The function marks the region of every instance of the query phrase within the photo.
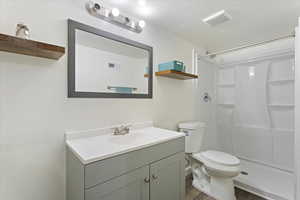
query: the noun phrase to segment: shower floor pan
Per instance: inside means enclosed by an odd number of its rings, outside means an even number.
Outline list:
[[[247,173],[247,175],[242,174],[235,178],[235,183],[236,187],[243,189],[249,192],[253,193],[270,200],[294,200],[294,174],[289,172],[283,171],[278,169],[248,161],[241,159],[241,163],[242,171]]]

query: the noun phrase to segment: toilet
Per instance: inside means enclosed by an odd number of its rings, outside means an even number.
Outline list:
[[[193,186],[200,191],[218,200],[236,200],[234,189],[233,178],[239,175],[240,171],[240,161],[237,157],[223,152],[211,150],[200,152],[201,147],[206,127],[206,124],[201,122],[183,122],[178,125],[179,131],[185,133],[185,150],[186,154],[190,155],[191,159],[190,167],[192,172],[193,178]]]

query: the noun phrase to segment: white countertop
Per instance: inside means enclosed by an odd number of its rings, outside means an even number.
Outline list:
[[[134,130],[131,130],[129,134],[121,136],[116,136],[111,133],[101,134],[96,136],[88,137],[82,137],[73,139],[71,138],[67,138],[66,143],[70,149],[78,158],[84,164],[89,164],[89,163],[101,160],[140,149],[161,143],[172,140],[177,138],[184,137],[183,133],[152,127],[143,128]]]

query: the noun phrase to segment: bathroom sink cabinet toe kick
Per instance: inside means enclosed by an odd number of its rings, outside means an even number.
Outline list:
[[[117,156],[91,163],[86,165],[82,164],[70,150],[67,150],[67,200],[184,200],[185,194],[184,156],[184,137],[177,139]]]

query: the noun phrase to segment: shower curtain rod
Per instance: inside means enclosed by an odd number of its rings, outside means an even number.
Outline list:
[[[243,49],[245,48],[257,46],[273,42],[274,41],[275,41],[288,38],[295,37],[295,33],[292,33],[292,34],[279,37],[273,39],[260,42],[256,43],[252,43],[229,49],[215,52],[211,53],[207,52],[207,54],[203,56],[199,56],[202,57],[210,57],[212,58],[218,55],[231,52]]]

